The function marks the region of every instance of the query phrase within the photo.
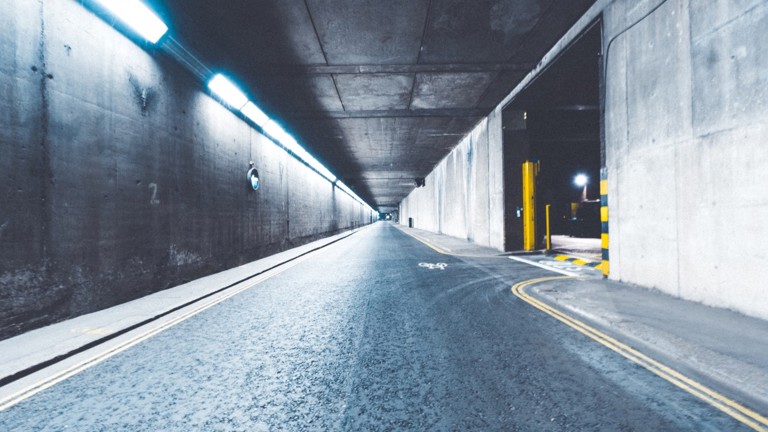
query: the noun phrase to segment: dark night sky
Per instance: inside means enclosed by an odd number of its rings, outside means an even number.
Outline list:
[[[526,125],[530,142],[530,158],[541,160],[541,171],[538,178],[538,201],[541,205],[552,204],[554,230],[564,232],[566,228],[555,220],[570,214],[570,202],[580,200],[581,188],[574,185],[573,180],[576,174],[583,173],[589,176],[588,199],[599,199],[600,133],[599,88],[598,84],[601,40],[599,28],[595,27],[577,42],[510,104],[507,109],[528,112]]]
[[[556,229],[562,228],[554,219],[569,214],[570,202],[579,201],[582,188],[575,186],[573,180],[576,174],[583,173],[589,177],[588,192],[588,199],[599,199],[600,146],[599,139],[599,112],[595,110],[585,111],[533,111],[528,113],[528,129],[531,142],[531,157],[541,161],[541,169],[538,179],[538,199],[540,204],[553,204],[553,223]]]

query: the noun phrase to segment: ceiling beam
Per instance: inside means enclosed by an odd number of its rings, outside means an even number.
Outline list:
[[[381,64],[359,65],[276,65],[266,66],[252,73],[259,75],[316,75],[339,74],[387,74],[428,73],[463,72],[467,73],[478,72],[509,71],[528,72],[535,67],[535,63],[453,63],[449,64]]]
[[[422,109],[410,110],[406,109],[392,110],[369,110],[347,111],[297,111],[286,113],[287,118],[300,119],[328,118],[333,119],[356,118],[391,118],[414,117],[454,117],[481,118],[490,114],[490,109],[482,108],[458,108],[454,109]]]

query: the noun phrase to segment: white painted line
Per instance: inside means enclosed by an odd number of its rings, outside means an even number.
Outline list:
[[[507,257],[512,260],[518,261],[524,263],[538,267],[551,271],[568,276],[576,277],[580,275],[578,273],[570,272],[546,265],[534,261],[512,256]]]

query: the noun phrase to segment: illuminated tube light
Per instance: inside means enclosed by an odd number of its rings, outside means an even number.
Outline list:
[[[328,169],[313,157],[310,155],[308,153],[304,159],[306,162],[323,176],[326,177],[332,184],[337,178]]]
[[[224,102],[232,107],[232,108],[240,110],[245,106],[248,101],[248,99],[243,92],[228,79],[221,74],[217,74],[209,81],[208,85],[209,89],[219,98]]]
[[[263,128],[265,124],[269,121],[269,117],[262,111],[256,105],[249,101],[243,106],[240,110],[245,116],[259,126]]]
[[[264,132],[265,132],[271,137],[277,141],[282,143],[287,146],[284,142],[282,142],[286,140],[285,136],[289,135],[273,120],[269,120],[263,127]]]
[[[348,194],[354,199],[367,206],[362,199],[361,199],[347,186],[342,182],[338,181],[336,184],[338,187]]]
[[[372,213],[378,213],[371,207],[355,193],[346,185],[342,181],[338,181],[334,184],[341,189],[349,195],[355,200],[357,201]]]
[[[102,6],[113,15],[144,38],[149,42],[154,44],[167,32],[168,28],[154,12],[138,0],[95,0]]]
[[[286,132],[274,120],[268,120],[262,129],[271,137],[277,141],[294,154],[298,158],[303,161],[331,182],[336,181],[336,177],[323,165],[310,154],[297,142],[295,138]]]

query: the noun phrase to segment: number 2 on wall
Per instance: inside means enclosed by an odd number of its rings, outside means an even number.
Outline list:
[[[157,197],[157,191],[158,187],[156,183],[149,183],[148,187],[152,192],[150,202],[151,205],[159,205],[160,203],[159,199]]]

